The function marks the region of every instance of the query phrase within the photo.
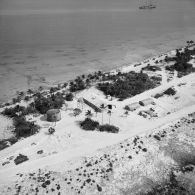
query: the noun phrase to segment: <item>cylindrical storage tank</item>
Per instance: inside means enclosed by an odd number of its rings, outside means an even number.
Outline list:
[[[46,114],[47,118],[47,121],[53,122],[61,120],[61,114],[59,109],[51,109],[49,110],[48,110]]]

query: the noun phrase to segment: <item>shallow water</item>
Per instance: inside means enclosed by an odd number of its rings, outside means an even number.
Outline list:
[[[157,9],[143,11],[138,9],[139,3],[137,0],[133,0],[129,1],[125,0],[119,1],[115,0],[97,1],[82,0],[78,2],[68,0],[64,1],[58,0],[54,3],[50,0],[44,5],[45,0],[36,1],[28,0],[1,0],[0,5],[0,91],[0,99],[5,100],[9,96],[13,95],[17,90],[22,90],[40,85],[48,85],[70,79],[79,74],[91,72],[97,70],[109,70],[131,62],[140,60],[184,44],[186,40],[194,38],[195,30],[195,2],[192,0],[157,0]]]

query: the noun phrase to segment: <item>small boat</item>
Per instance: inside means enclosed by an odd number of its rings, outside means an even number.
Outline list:
[[[152,9],[156,8],[156,4],[155,6],[154,1],[150,0],[141,0],[141,4],[143,5],[139,6],[139,9]]]

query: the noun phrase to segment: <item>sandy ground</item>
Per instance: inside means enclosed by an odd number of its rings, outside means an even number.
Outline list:
[[[13,136],[13,133],[11,132],[12,128],[11,128],[13,123],[12,120],[4,116],[0,115],[0,122],[1,120],[0,125],[0,140],[9,138]]]
[[[5,171],[1,171],[1,175],[5,175],[1,179],[1,192],[8,194],[18,193],[20,194],[31,193],[46,194],[44,193],[54,194],[58,193],[67,194],[119,194],[121,195],[128,192],[128,194],[139,194],[140,190],[145,190],[164,178],[169,174],[169,169],[177,165],[176,157],[169,152],[177,151],[182,148],[182,151],[190,152],[188,149],[190,144],[192,153],[194,146],[194,126],[195,118],[184,115],[182,117],[169,123],[167,123],[146,133],[124,140],[117,144],[102,149],[83,157],[71,158],[70,161],[65,160],[66,153],[61,153],[60,157],[54,154],[52,158],[48,157],[47,159],[39,161],[39,165],[34,161],[28,162],[18,166],[17,168],[9,168]],[[6,159],[12,164],[12,156]],[[158,135],[160,140],[155,139],[153,135]],[[11,174],[15,173],[17,170],[17,175],[11,177]],[[45,164],[44,169],[40,164]],[[11,180],[15,180],[15,183],[12,184]],[[53,140],[49,142],[53,145]],[[9,167],[9,164],[4,165]],[[33,166],[34,168],[28,169]]]
[[[161,74],[163,79],[160,86],[120,102],[115,99],[111,101],[106,98],[103,93],[98,90],[94,87],[84,90],[76,94],[76,98],[72,102],[68,102],[68,110],[61,109],[62,118],[55,126],[56,132],[52,135],[48,135],[48,127],[55,125],[46,121],[43,116],[39,116],[33,119],[42,127],[39,133],[25,139],[22,139],[12,146],[0,151],[0,182],[2,193],[11,194],[16,190],[22,194],[27,193],[32,193],[38,189],[39,194],[56,194],[54,187],[62,194],[114,194],[125,194],[120,191],[133,190],[134,184],[137,190],[138,184],[137,179],[140,179],[140,185],[146,182],[143,177],[150,181],[154,182],[163,178],[159,177],[154,177],[169,167],[177,163],[170,155],[164,155],[167,149],[160,150],[159,146],[164,147],[176,138],[182,141],[179,147],[186,146],[188,150],[188,144],[193,144],[194,136],[193,131],[194,125],[193,118],[187,116],[195,111],[195,96],[194,92],[195,80],[195,73],[190,74],[179,79],[175,72],[170,80],[168,75],[161,65],[162,70],[155,74]],[[98,105],[103,104],[111,104],[117,106],[113,108],[111,116],[108,115],[106,109],[101,113],[97,114],[92,111],[93,114],[92,119],[96,120],[100,123],[110,123],[120,128],[119,134],[113,134],[95,131],[84,131],[80,129],[79,122],[85,118],[85,112],[91,108],[85,105],[78,105],[77,99],[83,97]],[[131,112],[127,115],[123,114],[125,105],[145,99],[146,98],[152,98],[155,104],[142,107],[138,110]],[[127,72],[132,70],[138,71],[149,63],[153,64],[156,59],[163,59],[165,55],[142,61],[140,66],[123,66],[120,71]],[[174,87],[177,93],[173,96],[163,96],[158,99],[154,98],[155,94],[162,92],[170,87]],[[151,109],[149,108],[153,108],[157,114],[157,117],[144,117],[139,115],[138,111]],[[156,142],[156,140],[147,136],[155,134],[160,135],[166,130],[165,142],[160,142],[160,146]],[[19,165],[15,165],[14,160],[19,154],[27,155],[29,160]],[[83,112],[77,117],[73,117],[73,109],[79,106]],[[144,139],[139,140],[140,146],[133,147],[132,140],[140,136]],[[149,165],[144,173],[141,173],[146,162]],[[173,126],[179,122],[180,129],[176,128],[172,132]],[[45,184],[46,178],[50,181],[49,184]],[[173,55],[175,51],[171,51],[168,55]],[[115,190],[111,193],[110,188]],[[134,158],[134,154],[139,157]],[[85,180],[85,186],[82,185]],[[163,165],[158,168],[159,164]],[[130,150],[127,146],[131,146]],[[87,171],[82,167],[86,167]],[[51,182],[51,186],[47,187]],[[16,187],[11,186],[17,184]],[[187,118],[184,121],[183,117]],[[17,186],[20,186],[20,190]]]

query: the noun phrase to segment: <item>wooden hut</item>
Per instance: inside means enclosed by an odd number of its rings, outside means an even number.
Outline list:
[[[137,102],[133,103],[128,105],[130,111],[134,111],[140,107],[141,105]]]
[[[61,114],[59,109],[51,109],[49,110],[48,110],[46,114],[47,118],[47,121],[54,122],[61,120]]]
[[[151,104],[155,104],[154,103],[153,99],[149,98],[139,101],[139,104],[142,106],[146,106]]]

